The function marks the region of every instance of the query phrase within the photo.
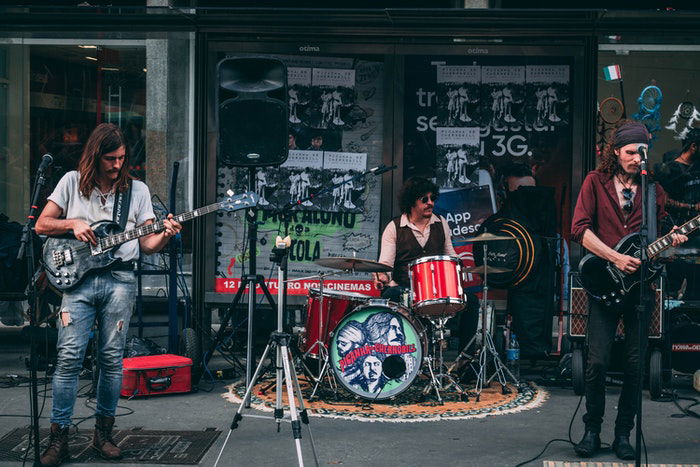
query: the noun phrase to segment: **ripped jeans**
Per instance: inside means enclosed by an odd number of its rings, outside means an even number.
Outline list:
[[[53,405],[51,421],[63,427],[70,426],[78,387],[78,380],[93,324],[98,321],[98,358],[100,370],[97,392],[96,415],[114,416],[121,388],[122,374],[122,361],[129,323],[136,297],[136,279],[133,272],[113,270],[90,274],[77,288],[64,293],[57,322],[58,332],[58,360],[52,384],[53,394]]]

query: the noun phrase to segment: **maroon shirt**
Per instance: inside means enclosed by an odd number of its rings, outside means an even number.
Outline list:
[[[641,204],[641,194],[638,189],[633,201],[633,210],[626,219],[619,202],[613,176],[609,174],[594,170],[587,175],[582,185],[575,208],[572,222],[571,239],[582,245],[583,236],[586,230],[590,229],[603,243],[612,248],[626,235],[639,231],[641,224],[642,213]],[[656,183],[656,209],[658,222],[667,217],[665,209],[666,194],[660,184]],[[669,226],[659,226],[659,232],[667,230]]]

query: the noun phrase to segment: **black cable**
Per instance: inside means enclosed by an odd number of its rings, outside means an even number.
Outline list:
[[[541,457],[546,451],[551,444],[555,442],[564,442],[573,445],[577,444],[572,441],[572,429],[573,423],[578,412],[584,397],[584,395],[581,395],[577,404],[577,406],[571,418],[568,428],[568,439],[556,438],[552,439],[548,441],[540,452],[534,457],[520,463],[514,467],[520,467],[524,465],[534,461]]]

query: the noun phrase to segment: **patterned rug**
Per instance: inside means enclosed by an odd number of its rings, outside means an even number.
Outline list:
[[[533,383],[523,383],[519,392],[514,386],[508,386],[510,393],[503,395],[500,384],[494,383],[488,388],[484,388],[477,403],[475,394],[470,392],[468,401],[462,401],[457,393],[449,392],[442,394],[444,404],[438,404],[433,392],[426,397],[421,393],[425,383],[415,382],[410,388],[393,399],[381,401],[372,401],[361,399],[339,388],[337,396],[327,390],[320,394],[320,399],[311,402],[307,399],[311,392],[311,388],[307,381],[300,379],[300,384],[304,398],[304,402],[310,414],[314,416],[373,422],[417,422],[480,418],[524,411],[540,406],[548,398],[548,393]],[[273,379],[259,383],[254,387],[251,398],[251,407],[263,411],[270,412],[274,410],[276,394]],[[245,391],[245,383],[239,383],[227,387],[229,391],[221,396],[235,404],[241,404]],[[287,409],[287,393],[285,385],[283,393],[283,403]]]

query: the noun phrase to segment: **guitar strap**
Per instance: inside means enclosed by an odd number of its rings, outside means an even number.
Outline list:
[[[123,193],[116,191],[113,209],[113,221],[119,224],[122,231],[124,231],[127,223],[133,183],[129,182],[127,190]]]
[[[648,224],[647,240],[647,244],[651,244],[653,242],[657,239],[657,215],[656,192],[656,184],[654,182],[647,184],[647,188],[648,192],[647,195],[648,207],[647,212],[649,221]]]

